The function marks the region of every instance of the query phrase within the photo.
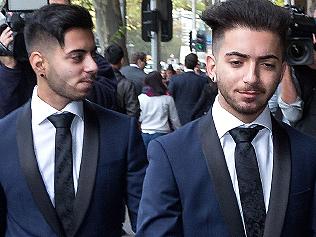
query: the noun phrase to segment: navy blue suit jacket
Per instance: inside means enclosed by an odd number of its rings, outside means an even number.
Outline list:
[[[137,237],[161,236],[184,237],[241,237],[245,236],[241,217],[223,151],[210,112],[206,116],[192,122],[169,135],[163,136],[150,143],[148,153],[149,164],[144,181],[143,194],[140,205],[137,226]],[[264,233],[264,237],[282,237],[315,236],[316,225],[313,219],[316,215],[315,208],[316,148],[316,141],[285,125],[279,124],[273,120],[273,133],[274,155],[273,175],[269,205]]]
[[[135,228],[139,201],[141,197],[143,178],[147,164],[143,142],[136,126],[136,120],[115,112],[107,110],[95,104],[85,101],[84,106],[85,119],[83,152],[75,204],[75,228],[72,236],[88,237],[111,236],[120,236],[122,224],[124,217],[125,203],[128,207],[132,224]],[[27,104],[0,120],[0,212],[1,227],[7,237],[24,237],[43,236],[47,237],[64,236],[61,226],[42,179],[36,160],[33,145],[30,103]]]
[[[196,74],[192,71],[193,72],[186,72],[172,77],[169,83],[168,88],[169,92],[174,99],[176,107],[179,117],[181,124],[183,125],[191,121],[191,115],[194,107],[198,101],[200,97],[203,90],[204,86],[207,82],[207,78],[200,76]]]

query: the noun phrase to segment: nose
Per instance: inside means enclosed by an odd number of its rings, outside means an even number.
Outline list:
[[[89,55],[88,55],[85,61],[85,71],[88,73],[93,75],[97,73],[98,69],[98,67],[94,58],[91,54]]]
[[[256,63],[250,63],[247,71],[243,78],[243,82],[247,84],[252,84],[256,83],[259,77],[258,74],[258,69]]]

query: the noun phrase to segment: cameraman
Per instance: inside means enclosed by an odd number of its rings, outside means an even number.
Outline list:
[[[0,118],[4,117],[7,114],[20,106],[26,102],[31,96],[34,85],[36,84],[35,75],[28,62],[23,63],[18,61],[12,56],[0,56],[0,63],[1,61],[0,70]],[[7,48],[9,44],[13,41],[13,31],[8,27],[4,29],[0,36],[0,42],[3,47]]]
[[[30,98],[36,82],[34,73],[28,62],[20,62],[11,56],[0,56],[0,119],[26,102]],[[104,107],[111,109],[116,109],[116,87],[117,83],[112,69],[110,65],[101,55],[97,55],[96,59],[95,59],[98,66],[98,71],[93,88],[87,98],[88,99]],[[0,34],[0,42],[2,46],[7,48],[9,44],[13,41],[13,31],[8,27]],[[50,0],[49,3],[64,4],[70,4],[70,0]]]
[[[303,110],[303,102],[300,96],[300,91],[297,79],[294,75],[293,68],[287,65],[284,74],[280,83],[277,89],[272,97],[269,101],[269,106],[270,110],[275,117],[279,120],[284,122],[290,125],[294,125],[302,116]]]
[[[304,102],[303,114],[302,117],[294,126],[300,130],[315,137],[316,137],[316,125],[315,120],[316,122],[316,52],[314,51],[314,60],[313,64],[309,65],[301,65],[293,66],[295,76],[297,79],[300,87],[301,93],[301,97]],[[309,15],[316,18],[316,2],[313,2],[309,10]],[[314,49],[316,45],[315,35],[313,35],[314,41]]]

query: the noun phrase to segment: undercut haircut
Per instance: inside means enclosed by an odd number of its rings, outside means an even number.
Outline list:
[[[291,19],[288,10],[278,6],[267,0],[228,0],[225,2],[220,2],[209,7],[202,14],[202,19],[212,30],[213,42],[212,46],[213,54],[216,54],[220,46],[219,45],[224,36],[225,32],[237,28],[247,28],[256,31],[269,31],[279,36],[280,41],[280,45],[284,54],[287,43],[286,38]]]
[[[93,24],[91,16],[89,12],[84,8],[80,6],[74,5],[54,4],[50,4],[44,6],[28,16],[26,20],[26,24],[24,30],[24,35],[26,47],[29,55],[33,51],[41,47],[50,47],[49,43],[57,40],[57,41],[62,48],[64,47],[64,37],[66,32],[71,29],[76,28],[86,29],[93,31]]]

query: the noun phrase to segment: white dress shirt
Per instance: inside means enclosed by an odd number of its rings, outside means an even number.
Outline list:
[[[78,181],[81,161],[83,144],[84,120],[83,106],[82,102],[74,101],[70,103],[63,109],[59,111],[52,107],[37,96],[37,85],[33,91],[31,103],[32,117],[32,129],[34,145],[34,149],[39,169],[47,191],[54,206],[54,184],[55,150],[55,138],[56,130],[52,123],[46,118],[53,114],[59,114],[65,112],[70,112],[76,115],[75,116],[71,126],[72,140],[73,164],[73,176],[75,193],[77,191]]]
[[[260,130],[255,138],[253,139],[252,144],[255,150],[260,174],[263,191],[266,213],[268,209],[270,195],[272,178],[273,162],[273,149],[272,128],[272,124],[268,105],[263,112],[258,116],[256,120],[249,124],[245,124],[227,111],[219,104],[217,95],[212,109],[212,113],[214,122],[220,142],[224,152],[226,162],[236,196],[240,212],[243,220],[242,210],[239,192],[238,181],[235,166],[234,152],[236,144],[229,133],[230,130],[237,127],[251,127],[255,125],[261,125],[265,127],[264,129]]]

